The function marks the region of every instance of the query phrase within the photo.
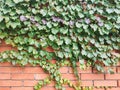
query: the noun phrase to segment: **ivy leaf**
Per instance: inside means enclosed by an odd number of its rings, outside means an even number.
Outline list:
[[[49,35],[49,39],[52,41],[53,41],[57,38],[55,36],[51,35]]]
[[[58,53],[58,57],[63,58],[64,56],[62,52],[58,52],[57,55]]]
[[[52,27],[51,22],[48,22],[47,25],[48,28],[51,28]]]
[[[114,12],[114,10],[109,8],[106,9],[106,10],[109,14]]]
[[[75,24],[77,28],[83,27],[82,26],[80,23],[76,22]]]
[[[71,39],[67,37],[64,38],[66,45],[67,43],[67,45],[71,43]]]
[[[46,10],[42,9],[41,8],[40,13],[44,16],[46,16],[47,12]]]
[[[56,34],[60,31],[57,29],[53,28],[51,32],[54,34]]]
[[[24,0],[13,0],[16,4],[22,2]]]
[[[62,34],[67,34],[68,33],[68,29],[61,28],[60,31]]]
[[[57,44],[60,45],[64,44],[63,43],[63,40],[57,40]]]
[[[6,0],[6,4],[11,7],[15,5],[12,0]]]
[[[4,19],[3,16],[0,15],[0,22]]]
[[[83,55],[87,55],[87,52],[84,50],[82,50],[81,53]]]

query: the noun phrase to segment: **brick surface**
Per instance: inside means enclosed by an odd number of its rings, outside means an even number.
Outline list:
[[[117,88],[109,88],[105,90],[120,90],[120,87],[115,87]]]
[[[0,87],[0,90],[11,90],[11,88],[9,87]]]
[[[11,90],[34,90],[33,87],[12,87]]]
[[[38,82],[39,81],[33,80],[24,80],[23,85],[26,86],[32,86],[32,87],[36,85]]]
[[[0,80],[3,79],[10,79],[10,74],[0,74]]]
[[[111,80],[113,81],[107,80],[109,81],[105,80],[103,81],[94,81],[94,86],[117,86],[117,81],[113,80],[115,81]]]
[[[12,79],[17,80],[25,80],[30,79],[34,79],[34,74],[12,74]]]
[[[114,79],[112,80],[116,79],[120,79],[120,74],[106,74],[105,77],[107,79]]]
[[[93,81],[82,81],[81,86],[93,86]]]
[[[53,87],[43,87],[39,90],[57,90]]]
[[[37,80],[42,80],[48,77],[50,75],[46,74],[34,74],[34,78]]]
[[[65,78],[66,78],[70,80],[77,80],[77,79],[74,74],[62,74],[62,77]]]
[[[12,50],[13,49],[9,46],[1,47],[0,45],[0,52],[3,52],[8,50]]]
[[[103,88],[95,88],[92,90],[106,90]]]
[[[120,73],[120,67],[117,67],[117,72]]]
[[[22,86],[22,81],[18,81],[14,80],[16,81],[10,80],[0,80],[0,87],[3,86],[7,86],[5,87],[10,86]]]
[[[120,87],[120,79],[118,82],[118,86]]]
[[[43,69],[39,67],[25,67],[23,70],[24,73],[45,73]]]
[[[69,67],[62,67],[58,70],[62,73],[68,73]]]
[[[84,80],[104,80],[104,74],[81,74],[81,79]]]

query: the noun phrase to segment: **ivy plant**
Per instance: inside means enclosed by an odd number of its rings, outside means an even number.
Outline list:
[[[56,83],[55,88],[58,90],[66,90],[62,85],[67,84],[72,87],[76,90],[89,90],[93,88],[89,87],[81,87],[79,84],[77,85],[72,84],[68,79],[62,78],[60,71],[59,73],[59,68],[65,65],[72,66],[74,70],[74,73],[78,79],[80,84],[80,79],[77,71],[78,61],[80,68],[84,68],[90,66],[95,67],[99,72],[104,72],[104,66],[112,66],[116,65],[120,58],[120,52],[119,54],[120,46],[120,0],[0,0],[0,39],[5,41],[6,43],[11,45],[17,49],[15,50],[11,50],[0,53],[0,62],[11,62],[13,65],[18,64],[24,66],[29,63],[34,66],[38,65],[48,72],[50,76],[45,79],[41,81],[35,86],[35,90],[39,90],[43,86],[50,83],[53,79]],[[53,64],[49,61],[53,59],[57,60],[55,64]],[[52,48],[52,51],[46,51],[46,47]],[[112,54],[114,50],[115,54]],[[111,70],[107,71],[110,72]]]

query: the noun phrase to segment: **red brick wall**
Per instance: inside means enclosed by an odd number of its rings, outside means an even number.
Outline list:
[[[33,67],[29,65],[25,66],[27,67],[23,67],[17,66],[19,65],[14,66],[9,63],[5,62],[7,63],[0,63],[0,90],[33,90],[33,87],[38,81],[43,79],[48,76],[39,66]],[[111,68],[114,70],[115,74],[97,74],[95,70],[91,68],[90,68],[86,70],[80,70],[79,68],[79,74],[82,81],[82,86],[113,86],[113,88],[109,89],[111,88],[105,89],[106,88],[97,89],[97,88],[93,90],[120,90],[120,64],[117,66]],[[63,67],[59,69],[62,74],[62,78],[63,77],[70,79],[73,83],[76,83],[76,79],[74,75],[71,67]],[[3,44],[0,44],[0,52],[4,52],[2,51],[13,49],[11,46],[4,44],[6,43],[1,43]],[[53,81],[52,83],[42,88],[41,90],[55,90],[54,85],[55,82]],[[65,85],[66,89],[67,90],[74,90],[72,89]],[[105,68],[107,68],[106,66]]]

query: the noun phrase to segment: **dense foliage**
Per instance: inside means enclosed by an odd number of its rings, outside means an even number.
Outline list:
[[[78,85],[73,85],[69,80],[62,78],[59,69],[61,66],[68,65],[72,65],[75,74],[79,81],[79,76],[76,69],[77,65],[76,63],[79,62],[80,67],[84,68],[86,66],[90,66],[94,67],[99,71],[104,72],[103,66],[111,66],[116,64],[119,60],[120,54],[112,54],[113,50],[120,50],[120,0],[0,0],[0,40],[4,39],[7,44],[11,44],[14,47],[18,49],[16,50],[7,51],[0,53],[0,62],[11,62],[15,64],[25,65],[29,63],[33,65],[39,65],[46,71],[51,75],[44,80],[39,82],[37,86],[35,86],[35,90],[39,90],[42,86],[48,84],[52,80],[56,81],[56,89],[60,89],[65,90],[65,88],[61,85],[67,84],[76,90],[89,89],[91,88],[83,88]],[[55,50],[52,52],[46,51],[45,47],[49,47]],[[53,59],[57,60],[55,64],[53,64],[49,61]]]

